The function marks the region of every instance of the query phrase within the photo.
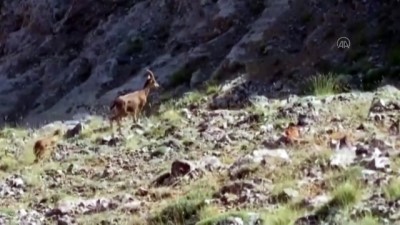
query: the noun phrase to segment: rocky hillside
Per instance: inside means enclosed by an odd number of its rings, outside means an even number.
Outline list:
[[[386,86],[374,92],[302,97],[293,96],[284,100],[269,100],[259,96],[248,107],[238,110],[207,110],[215,94],[222,90],[232,90],[234,84],[219,86],[208,86],[206,93],[192,92],[180,100],[163,104],[156,115],[142,119],[138,125],[132,125],[131,119],[123,123],[123,137],[112,137],[108,122],[97,116],[91,116],[78,120],[51,123],[37,130],[6,128],[1,131],[0,182],[0,224],[53,224],[206,225],[228,224],[243,225],[368,224],[399,224],[400,195],[399,126],[398,116],[400,92],[394,87]],[[34,141],[60,128],[66,132],[54,152],[38,164],[32,164],[34,159],[32,148]]]
[[[269,88],[264,94],[284,95],[299,92],[299,81],[318,72],[332,71],[343,74],[342,78],[354,88],[372,88],[382,81],[382,75],[397,75],[400,58],[398,17],[400,12],[398,1],[326,1],[322,2],[301,0],[284,1],[280,0],[246,0],[234,2],[227,0],[208,0],[196,1],[180,0],[142,1],[122,0],[103,0],[94,2],[89,0],[39,1],[25,1],[3,0],[0,4],[0,115],[8,122],[22,121],[32,125],[59,119],[69,119],[77,113],[101,112],[117,94],[142,87],[144,68],[149,67],[154,70],[165,89],[160,94],[171,88],[179,94],[185,91],[185,87],[198,85],[211,77],[225,79],[244,72],[253,78],[261,78]],[[336,39],[344,35],[352,41],[350,50],[342,51],[336,48]]]
[[[0,132],[0,224],[45,224],[192,225],[311,225],[400,224],[400,172],[399,149],[400,122],[398,116],[400,91],[396,88],[400,69],[399,23],[400,5],[395,1],[381,1],[229,0],[160,0],[154,1],[102,0],[26,1],[4,0],[0,2],[0,115],[4,118]],[[113,136],[105,116],[112,100],[119,94],[140,88],[143,84],[146,67],[152,69],[162,88],[152,92],[146,114],[137,125],[128,118],[123,123],[123,136]],[[34,164],[33,146],[36,140],[52,133],[59,128],[64,134],[54,150],[38,164]],[[350,49],[338,49],[336,44],[338,37],[348,37],[352,43]]]

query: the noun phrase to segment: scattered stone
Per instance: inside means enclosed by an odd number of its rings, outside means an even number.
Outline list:
[[[121,198],[118,195],[112,198],[98,198],[83,200],[84,199],[68,200],[63,200],[57,203],[55,207],[47,211],[45,214],[46,217],[61,217],[65,215],[87,214],[97,213],[109,210],[114,210],[123,205],[129,208],[128,206],[132,207],[132,209],[136,206],[141,204],[132,198],[128,199]]]
[[[173,177],[184,176],[195,170],[196,166],[191,162],[187,160],[176,160],[172,163],[171,168],[171,174]]]
[[[336,150],[332,156],[330,160],[330,166],[334,167],[345,168],[353,164],[356,158],[355,150],[347,148],[345,149]]]
[[[43,224],[45,217],[42,215],[38,212],[34,210],[30,211],[24,210],[26,209],[22,209],[17,212],[17,215],[19,223],[19,224],[23,225],[42,224]]]
[[[97,143],[101,144],[102,145],[115,146],[122,141],[120,138],[109,136],[108,136],[101,138],[97,139]]]
[[[26,192],[26,188],[25,183],[22,178],[16,175],[12,175],[12,176],[7,177],[4,182],[1,182],[0,180],[0,197],[9,197],[18,198],[22,196]]]
[[[239,158],[230,166],[228,170],[231,177],[232,178],[236,178],[240,177],[248,172],[254,171],[258,165],[265,164],[271,159],[278,159],[282,160],[286,162],[290,162],[291,161],[289,156],[286,151],[287,150],[281,149],[273,149],[275,150],[267,149],[259,149],[261,150],[256,150],[254,151],[250,154],[245,155]]]
[[[390,159],[387,157],[373,157],[369,163],[368,162],[367,168],[375,170],[381,170],[385,171],[390,168]]]
[[[313,209],[319,208],[320,207],[328,203],[332,198],[329,196],[325,194],[322,194],[308,200],[307,199],[307,204]]]
[[[267,200],[267,196],[264,194],[262,192],[254,182],[250,181],[235,181],[229,183],[222,187],[220,189],[218,192],[214,193],[213,197],[218,199],[225,205],[230,205],[251,204],[264,204]]]
[[[219,159],[215,156],[207,156],[200,160],[198,167],[199,166],[200,168],[204,168],[205,170],[212,171],[221,169],[223,166],[223,165]]]
[[[289,202],[290,201],[298,197],[299,193],[296,190],[288,188],[286,188],[282,190],[283,191],[277,194],[271,196],[270,200],[272,204],[283,203]]]
[[[67,130],[65,134],[66,139],[67,138],[71,138],[81,134],[84,128],[83,124],[81,123],[76,124],[73,128]]]

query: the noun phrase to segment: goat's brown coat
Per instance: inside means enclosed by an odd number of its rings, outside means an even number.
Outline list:
[[[284,131],[284,135],[287,143],[293,143],[299,141],[300,136],[300,132],[298,126],[293,123],[290,123],[286,129]]]
[[[152,71],[147,69],[148,74],[147,79],[142,89],[123,95],[117,97],[113,102],[110,108],[113,114],[110,118],[110,127],[113,132],[113,122],[116,121],[118,126],[118,131],[122,136],[121,125],[121,120],[125,117],[132,116],[133,122],[137,123],[138,118],[147,102],[147,100],[150,90],[154,88],[158,88],[159,86]]]
[[[54,149],[55,145],[59,139],[62,135],[62,133],[60,129],[57,129],[51,136],[47,137],[45,137],[36,141],[34,145],[33,150],[35,157],[34,163],[37,163],[44,158],[44,154],[45,155],[47,151],[51,151],[51,153]]]

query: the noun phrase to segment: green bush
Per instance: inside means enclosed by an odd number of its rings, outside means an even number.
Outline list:
[[[324,95],[334,94],[343,91],[343,89],[337,75],[332,73],[325,74],[321,74],[319,72],[318,74],[310,78],[306,83],[305,90],[304,90],[306,94],[310,94],[319,96]]]

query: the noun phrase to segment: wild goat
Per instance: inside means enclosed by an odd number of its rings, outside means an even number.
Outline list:
[[[33,149],[34,154],[36,158],[35,157],[34,163],[38,163],[40,161],[39,160],[43,159],[43,158],[46,153],[46,152],[50,151],[50,155],[52,153],[55,147],[55,145],[58,141],[59,139],[62,135],[62,133],[60,129],[57,129],[51,136],[45,137],[40,139],[35,142]]]
[[[111,131],[113,131],[113,122],[116,121],[118,126],[118,130],[121,136],[122,136],[121,124],[121,120],[129,115],[132,117],[134,123],[138,123],[138,116],[142,111],[147,101],[148,96],[151,89],[155,88],[159,88],[161,86],[157,82],[153,73],[151,70],[147,69],[148,74],[147,79],[142,89],[117,97],[113,102],[110,108],[113,114],[110,118],[110,123]]]
[[[298,126],[291,122],[288,126],[284,131],[284,135],[286,140],[286,142],[292,143],[299,140],[300,136],[300,132]]]

